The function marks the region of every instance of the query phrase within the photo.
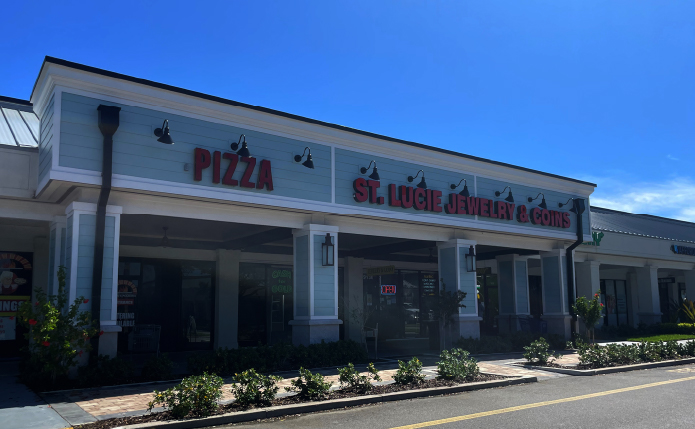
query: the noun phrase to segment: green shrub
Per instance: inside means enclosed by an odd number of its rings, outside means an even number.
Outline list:
[[[581,364],[594,368],[598,368],[617,365],[627,365],[642,362],[655,362],[667,359],[678,359],[682,357],[695,357],[695,339],[681,344],[675,341],[659,342],[642,342],[638,344],[630,344],[626,345],[614,344],[610,344],[605,346],[589,345],[582,343],[578,344],[578,348],[579,360]]]
[[[152,356],[145,364],[142,369],[141,378],[147,381],[155,381],[170,380],[172,377],[172,373],[174,365],[173,363],[166,353],[159,356]]]
[[[540,338],[542,334],[538,333],[524,332],[515,332],[496,336],[481,336],[480,339],[466,338],[461,338],[454,343],[455,348],[460,348],[468,351],[472,354],[507,353],[522,351],[525,346]],[[551,334],[544,336],[553,349],[564,349],[566,342],[562,336]]]
[[[599,346],[595,344],[580,343],[578,346],[578,355],[580,364],[593,368],[599,368],[606,367],[610,363],[607,352],[606,347]]]
[[[195,417],[203,417],[212,414],[218,407],[217,401],[222,397],[222,387],[224,383],[221,377],[214,374],[205,374],[198,376],[192,376],[184,378],[181,383],[163,392],[155,391],[153,399],[148,405],[148,411],[151,411],[155,406],[160,404],[169,409],[175,418],[183,418],[188,416]]]
[[[188,370],[194,374],[200,374],[207,371],[222,375],[232,375],[253,368],[262,373],[291,370],[301,368],[334,367],[352,362],[356,364],[368,362],[368,357],[363,345],[351,340],[343,340],[335,342],[312,344],[308,346],[295,346],[287,344],[279,344],[270,346],[247,347],[236,349],[229,349],[223,348],[207,353],[198,353],[188,359]]]
[[[363,376],[355,369],[353,364],[349,363],[345,368],[338,368],[340,385],[344,387],[342,388],[355,391],[359,393],[365,393],[369,391],[373,388],[372,381],[382,381],[377,370],[371,362],[367,367],[367,373]]]
[[[422,372],[422,363],[414,356],[408,363],[398,360],[398,369],[393,378],[396,384],[404,385],[413,384],[419,384],[425,381],[425,376]]]
[[[555,353],[550,350],[550,346],[546,340],[542,337],[528,345],[524,347],[525,352],[523,353],[523,357],[530,363],[537,363],[542,365],[546,365],[561,357],[559,353]]]
[[[603,305],[600,301],[600,295],[597,291],[594,295],[591,300],[587,300],[586,297],[580,296],[572,306],[572,310],[583,322],[591,339],[595,341],[595,326],[602,317]]]
[[[236,398],[236,402],[243,407],[247,407],[251,405],[262,406],[269,406],[279,390],[277,383],[282,380],[282,377],[270,375],[264,375],[257,373],[254,369],[250,369],[235,376],[231,389]]]
[[[316,400],[325,398],[328,394],[332,385],[332,383],[325,381],[324,376],[318,373],[313,373],[303,368],[299,368],[300,377],[291,381],[291,386],[285,388],[286,391],[291,392],[296,392],[299,397],[303,399]]]
[[[440,355],[440,359],[437,363],[438,378],[459,381],[473,381],[479,374],[479,369],[476,360],[470,356],[469,352],[458,348],[454,348],[449,351],[443,350]]]
[[[133,381],[134,370],[131,362],[117,357],[113,358],[103,355],[99,355],[96,360],[85,366],[79,367],[77,381],[78,385],[82,387],[106,386],[129,383]]]

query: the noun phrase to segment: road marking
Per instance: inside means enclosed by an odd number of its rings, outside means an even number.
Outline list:
[[[695,380],[695,376],[651,383],[635,386],[612,390],[589,394],[554,400],[541,402],[477,413],[420,423],[396,427],[391,429],[416,429],[479,418],[535,408],[551,405],[576,401],[632,391],[681,382]]]

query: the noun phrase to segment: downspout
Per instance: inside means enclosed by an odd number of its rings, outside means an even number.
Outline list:
[[[118,128],[120,107],[112,106],[98,105],[98,125],[103,137],[102,178],[102,182],[97,205],[92,282],[91,312],[92,320],[96,320],[100,325],[102,278],[103,270],[104,245],[106,209],[111,190],[112,176],[113,136]],[[97,353],[92,356],[98,356],[100,336],[96,336],[92,341],[92,348]]]
[[[574,263],[573,250],[583,242],[583,219],[582,215],[585,210],[585,199],[573,199],[573,207],[570,211],[575,212],[577,216],[577,227],[576,232],[577,240],[566,249],[567,292],[568,300],[568,310],[572,315],[571,331],[573,339],[576,332],[576,327],[577,315],[572,312],[572,306],[575,304],[576,294],[574,283]]]

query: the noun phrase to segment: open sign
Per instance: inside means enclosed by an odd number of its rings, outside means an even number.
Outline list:
[[[382,285],[381,288],[381,294],[384,295],[395,295],[396,293],[396,285]]]

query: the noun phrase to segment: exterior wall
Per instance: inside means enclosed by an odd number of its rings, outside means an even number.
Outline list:
[[[55,94],[53,94],[50,99],[47,105],[40,114],[39,160],[38,179],[39,182],[43,181],[52,166],[53,158],[54,129],[53,125],[55,100]]]
[[[30,199],[34,197],[34,193],[37,185],[37,171],[39,154],[35,148],[21,148],[4,145],[0,145],[0,197],[23,198]],[[17,203],[4,202],[0,205],[11,205]]]

